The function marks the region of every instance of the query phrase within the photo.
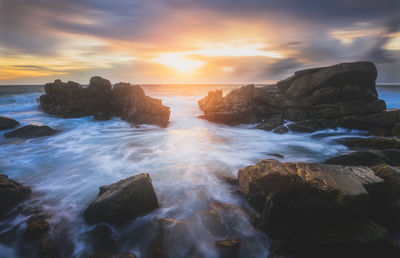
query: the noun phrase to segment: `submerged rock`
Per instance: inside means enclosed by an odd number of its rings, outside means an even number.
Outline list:
[[[87,241],[89,242],[92,251],[96,253],[101,252],[115,252],[116,250],[115,242],[112,237],[112,232],[110,228],[108,226],[104,225],[101,225],[97,226],[86,234]]]
[[[105,222],[115,225],[121,225],[130,221],[141,215],[151,212],[159,207],[156,195],[150,178],[148,174],[146,173],[133,176],[110,185],[100,187],[99,195],[95,201],[91,203],[89,207],[84,212],[83,216],[86,222],[90,224]]]
[[[5,133],[4,136],[7,138],[34,138],[38,137],[49,136],[57,133],[57,131],[53,129],[48,126],[28,125],[17,129],[10,132]]]
[[[295,243],[319,244],[336,243],[342,242],[348,244],[355,244],[360,241],[369,242],[381,241],[387,231],[379,226],[372,226],[368,219],[368,193],[366,187],[382,184],[383,180],[375,175],[371,168],[361,167],[346,167],[337,165],[315,164],[298,162],[294,163],[281,163],[275,160],[263,160],[255,165],[240,169],[238,175],[239,182],[241,189],[252,206],[261,213],[260,227],[272,237]],[[362,233],[368,231],[368,237]],[[353,225],[363,221],[367,222],[359,224]]]
[[[13,180],[8,178],[9,177],[3,174],[0,174],[0,216],[8,212],[19,203],[29,197],[31,193],[31,189],[30,188],[19,183]]]
[[[2,116],[0,116],[0,130],[4,130],[11,129],[19,125],[19,122],[11,118],[6,117]]]
[[[24,239],[29,240],[34,240],[39,239],[46,235],[49,230],[50,230],[50,226],[46,219],[47,219],[45,215],[41,214],[37,215],[35,215],[29,218],[27,222],[27,227],[24,233]]]
[[[45,84],[45,90],[46,94],[40,97],[41,106],[46,112],[60,116],[67,117],[78,117],[94,115],[96,120],[107,120],[114,115],[118,116],[127,121],[136,124],[148,123],[157,125],[165,128],[168,124],[170,113],[169,107],[163,106],[161,100],[146,96],[143,90],[140,86],[134,85],[127,83],[119,83],[112,87],[110,81],[97,76],[91,78],[89,86],[85,88],[75,82],[70,81],[66,83],[57,80],[52,83]]]
[[[293,131],[310,132],[326,128],[334,128],[340,126],[351,128],[367,130],[377,133],[378,131],[385,135],[396,135],[399,131],[395,128],[400,128],[400,110],[386,110],[386,103],[378,98],[375,83],[377,72],[375,65],[370,62],[356,62],[352,63],[344,63],[332,66],[310,69],[296,72],[292,77],[281,81],[275,85],[260,87],[249,85],[233,90],[223,97],[220,90],[209,92],[207,96],[197,102],[204,113],[205,119],[214,122],[229,124],[252,123],[261,122],[258,128],[269,130],[276,128],[277,132],[283,133],[289,129]],[[281,126],[284,120],[293,121],[287,128]]]

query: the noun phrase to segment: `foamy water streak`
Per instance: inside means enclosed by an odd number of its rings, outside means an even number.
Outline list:
[[[290,133],[281,135],[242,126],[233,127],[210,123],[196,117],[201,114],[196,101],[216,86],[144,86],[147,95],[162,98],[163,103],[171,107],[171,123],[166,129],[146,125],[135,127],[117,118],[102,122],[96,122],[91,118],[63,119],[44,114],[38,109],[36,99],[41,93],[32,93],[2,96],[0,103],[0,115],[10,116],[25,124],[35,122],[46,124],[63,132],[54,136],[28,140],[0,139],[0,172],[32,187],[34,197],[27,203],[43,205],[50,215],[54,235],[62,231],[73,243],[75,256],[82,256],[87,245],[81,235],[92,228],[83,223],[82,212],[98,194],[98,187],[143,172],[150,173],[160,204],[160,209],[137,220],[114,236],[122,250],[133,252],[140,257],[157,236],[157,218],[169,218],[177,222],[165,224],[165,242],[171,258],[192,255],[203,257],[220,257],[214,241],[232,238],[241,238],[239,253],[241,257],[248,257],[251,249],[251,257],[265,257],[268,252],[268,238],[253,228],[242,210],[234,207],[250,208],[244,200],[233,194],[230,187],[220,176],[236,176],[238,169],[266,158],[276,158],[270,154],[282,154],[285,161],[321,161],[340,152],[347,151],[346,147],[335,143],[335,139],[344,135],[361,135],[361,132],[344,130],[327,130],[311,134]],[[24,216],[0,223],[0,231],[4,233],[15,227],[22,233]],[[11,254],[12,241],[8,245],[0,244],[0,256]],[[226,92],[235,86],[217,86]]]

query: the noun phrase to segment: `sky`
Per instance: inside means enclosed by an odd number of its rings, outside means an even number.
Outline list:
[[[378,67],[378,83],[400,83],[400,1],[396,0],[199,0],[21,0],[0,0],[0,84],[41,84],[58,79],[75,81],[86,84],[92,76],[98,75],[115,82],[148,83],[272,83],[288,77],[298,70],[312,67],[332,65],[336,63],[358,61],[373,61]]]

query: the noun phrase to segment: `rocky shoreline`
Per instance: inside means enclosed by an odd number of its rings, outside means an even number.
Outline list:
[[[211,92],[198,103],[208,121],[232,125],[243,123],[260,123],[257,127],[279,133],[291,131],[310,132],[326,128],[342,127],[366,130],[378,136],[368,137],[342,138],[337,141],[348,147],[349,152],[328,159],[321,163],[283,162],[273,159],[266,159],[255,164],[238,170],[236,178],[218,178],[228,184],[233,195],[245,200],[252,206],[251,210],[214,200],[200,215],[217,226],[211,230],[218,230],[221,211],[247,217],[254,227],[263,232],[270,238],[270,257],[400,257],[398,238],[400,234],[400,138],[400,109],[387,110],[384,101],[379,99],[375,86],[376,67],[370,62],[358,62],[301,71],[276,85],[259,88],[251,85],[232,91],[223,98],[222,91]],[[46,94],[40,97],[41,107],[48,113],[64,117],[94,116],[95,120],[106,120],[114,116],[135,124],[148,123],[164,127],[168,125],[170,110],[159,100],[146,96],[140,87],[121,82],[112,87],[110,82],[99,77],[93,77],[87,89],[74,82],[64,83],[58,80],[45,86]],[[83,257],[137,257],[131,253],[125,253],[114,236],[130,223],[141,217],[157,211],[161,207],[149,174],[141,173],[99,188],[99,193],[82,213],[82,223],[86,223],[90,229],[81,234],[88,249],[84,251]],[[43,207],[30,207],[25,203],[32,196],[32,189],[0,173],[0,215],[2,219],[20,215],[27,217],[22,223],[22,235],[16,228],[12,233],[19,242],[13,245],[19,255],[38,257],[73,257],[74,243],[62,234],[54,235],[50,217]],[[180,238],[184,244],[185,233],[195,215],[182,219],[156,217],[151,226],[155,233],[148,239],[148,246],[143,257],[168,257],[168,249],[164,243],[171,235],[167,229],[176,228],[174,238]],[[5,137],[33,138],[55,134],[56,130],[46,126],[28,125],[6,133]],[[220,257],[236,257],[241,244],[241,238],[211,240]],[[18,126],[18,122],[10,118],[0,117],[0,130],[11,130]],[[190,251],[191,257],[199,257],[195,249]],[[280,153],[270,155],[283,159]],[[7,237],[0,235],[2,241]]]

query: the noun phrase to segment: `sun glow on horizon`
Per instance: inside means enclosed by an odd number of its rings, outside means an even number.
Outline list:
[[[206,63],[203,61],[193,60],[186,57],[182,54],[178,53],[165,53],[161,54],[156,58],[152,60],[151,61],[159,63],[171,68],[172,68],[177,71],[184,73],[188,73],[192,72],[196,69],[204,65]]]

